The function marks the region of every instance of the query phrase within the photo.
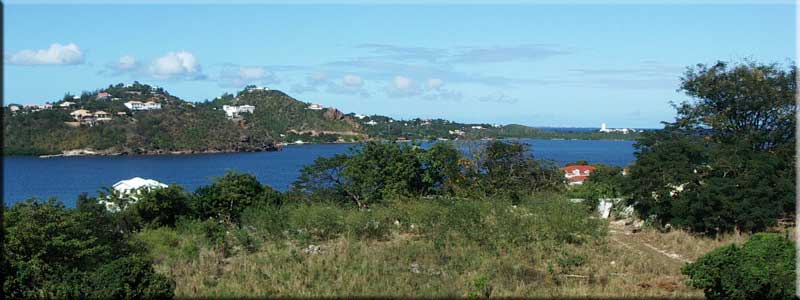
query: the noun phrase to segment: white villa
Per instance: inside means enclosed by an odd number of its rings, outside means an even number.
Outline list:
[[[367,117],[367,116],[359,114],[356,114],[353,116],[359,119],[363,119]]]
[[[94,113],[94,115],[96,119],[96,121],[110,121],[112,120],[111,117],[110,113],[109,113],[102,111],[98,111]]]
[[[372,120],[369,121],[365,123],[365,124],[373,126],[379,124],[376,121]]]
[[[324,109],[324,107],[318,104],[310,104],[307,108],[307,109],[316,110],[320,110]]]
[[[74,102],[66,101],[65,101],[61,103],[60,102],[59,107],[66,108],[70,107],[71,106],[76,104]]]
[[[223,109],[225,112],[227,117],[230,118],[238,117],[240,113],[253,113],[256,106],[250,105],[233,106],[229,105],[223,105]]]
[[[481,126],[471,126],[472,129],[485,129]]]
[[[144,103],[139,101],[129,101],[123,104],[129,109],[133,111],[140,110],[152,110],[161,109],[161,104],[153,101],[149,101]]]
[[[144,179],[139,177],[135,177],[130,179],[117,182],[112,187],[115,193],[117,193],[122,197],[128,197],[131,199],[130,203],[132,204],[136,202],[138,195],[143,191],[149,191],[155,189],[165,188],[168,186],[152,179]],[[121,209],[117,204],[106,200],[99,200],[100,203],[105,205],[107,210],[114,212],[120,211]]]

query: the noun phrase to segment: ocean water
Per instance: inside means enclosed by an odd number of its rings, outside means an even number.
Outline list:
[[[56,197],[70,207],[74,206],[78,195],[85,192],[95,196],[102,187],[109,187],[118,181],[136,177],[152,179],[169,184],[178,184],[190,191],[210,183],[213,178],[224,175],[226,171],[233,170],[255,175],[261,182],[281,191],[287,190],[297,177],[301,168],[322,156],[326,157],[345,152],[354,145],[344,144],[315,144],[311,145],[291,145],[274,152],[148,156],[115,156],[42,158],[34,157],[4,157],[3,162],[3,202],[8,205],[32,197],[44,199]],[[634,160],[633,141],[593,140],[519,140],[531,146],[533,157],[552,160],[561,165],[579,160],[618,166],[626,166]]]

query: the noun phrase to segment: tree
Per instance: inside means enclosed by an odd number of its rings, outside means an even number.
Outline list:
[[[677,113],[676,120],[658,131],[645,133],[636,145],[636,162],[631,168],[631,179],[628,191],[639,214],[660,223],[669,223],[700,232],[713,233],[723,231],[761,231],[774,224],[777,218],[794,212],[794,173],[795,117],[796,105],[794,101],[796,69],[793,65],[788,71],[781,70],[777,65],[765,65],[749,62],[732,66],[720,62],[712,66],[699,65],[688,70],[682,79],[681,90],[694,99],[675,106]]]
[[[684,267],[682,272],[689,277],[689,285],[704,290],[706,298],[713,300],[718,299],[794,299],[795,291],[795,249],[792,241],[778,234],[770,233],[760,233],[754,235],[740,247],[733,244],[716,249]]]
[[[485,148],[478,156],[476,164],[478,169],[470,175],[481,178],[481,187],[489,195],[508,193],[513,197],[518,197],[520,192],[534,192],[549,189],[558,189],[563,184],[563,176],[552,162],[537,160],[530,154],[528,145],[512,142],[492,141],[487,144]]]
[[[193,210],[198,217],[205,218],[216,218],[231,223],[238,223],[241,212],[248,207],[262,205],[279,204],[281,200],[280,194],[271,188],[262,186],[254,176],[247,174],[237,173],[229,170],[223,177],[215,178],[213,184],[201,187],[197,189],[192,200]]]
[[[183,191],[182,187],[175,185],[171,185],[165,188],[153,189],[143,193],[138,196],[138,200],[133,207],[140,220],[147,224],[158,226],[174,226],[178,218],[189,213],[189,195]]]

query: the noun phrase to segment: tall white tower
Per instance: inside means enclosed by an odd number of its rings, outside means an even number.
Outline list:
[[[601,127],[600,131],[603,132],[607,130],[606,123],[601,123]]]

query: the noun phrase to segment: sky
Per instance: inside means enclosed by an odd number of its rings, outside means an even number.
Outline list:
[[[177,2],[170,4],[65,4],[43,3],[32,5],[8,0],[4,7],[4,103],[37,104],[59,100],[66,93],[78,94],[106,87],[110,84],[139,82],[159,86],[188,101],[201,101],[237,91],[248,83],[280,90],[302,101],[336,107],[346,113],[379,114],[399,118],[442,118],[457,121],[561,127],[599,127],[603,121],[610,127],[657,128],[675,118],[671,103],[690,99],[677,89],[687,67],[719,61],[777,63],[787,68],[794,62],[796,43],[795,7],[792,2],[765,5],[601,4],[576,3],[564,5],[530,3],[493,5],[487,4],[372,4],[368,5],[313,3],[301,5],[265,4],[206,5]]]

